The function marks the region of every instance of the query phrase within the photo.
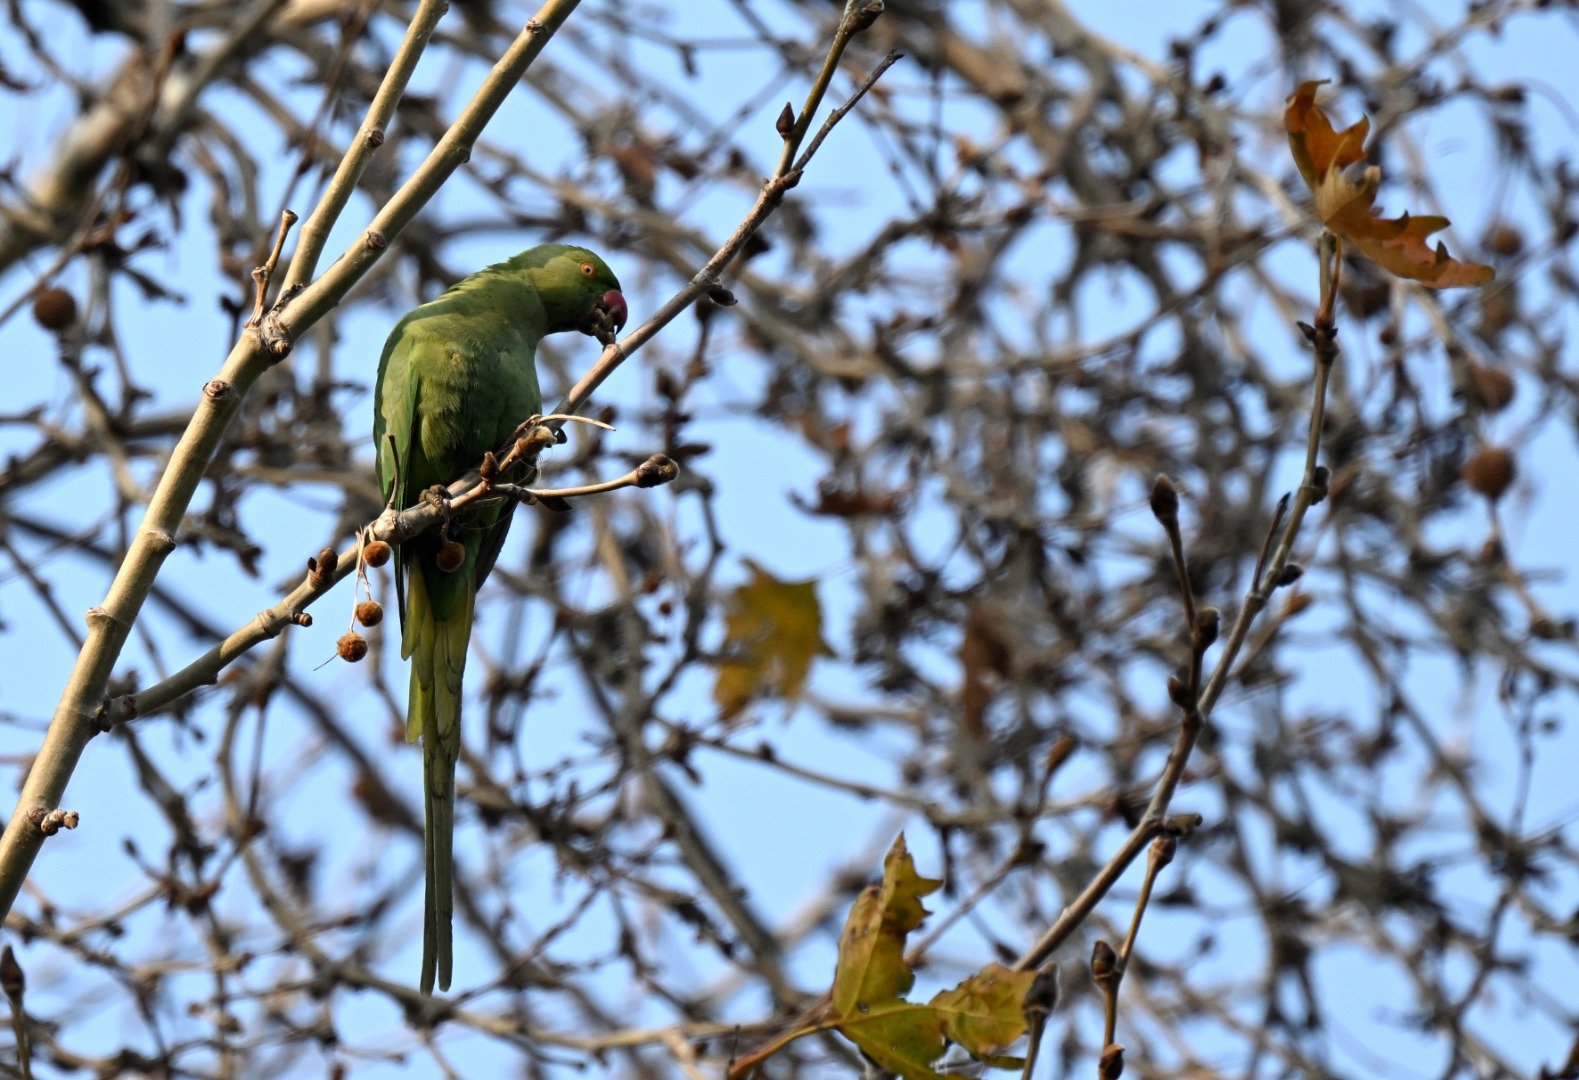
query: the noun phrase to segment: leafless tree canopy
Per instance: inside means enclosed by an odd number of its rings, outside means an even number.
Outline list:
[[[846,13],[831,0],[606,0],[570,10],[476,142],[439,143],[535,13],[522,3],[458,0],[438,24],[389,123],[368,123],[417,2],[11,0],[0,55],[8,163],[0,182],[0,710],[8,776],[22,783],[51,720],[93,731],[60,806],[20,805],[0,857],[16,963],[0,974],[36,1076],[490,1075],[718,1077],[820,1005],[845,914],[900,829],[941,890],[912,946],[925,990],[991,963],[1060,966],[1063,988],[1040,1045],[1037,1077],[1096,1075],[1108,1007],[1086,969],[1095,939],[1126,939],[1154,836],[1173,837],[1118,993],[1117,1032],[1129,1076],[1579,1077],[1573,628],[1575,176],[1563,157],[1575,129],[1574,5],[1523,0],[1404,5],[1288,0],[1133,6],[1036,0],[896,0],[848,42],[817,114],[800,112]],[[682,471],[672,484],[525,507],[479,610],[459,785],[457,996],[429,1003],[415,992],[421,889],[420,754],[402,741],[406,676],[391,618],[371,629],[363,664],[333,659],[354,599],[348,559],[306,584],[306,559],[342,549],[380,513],[368,437],[377,350],[397,315],[485,263],[561,237],[596,247],[624,279],[636,324],[684,287],[685,312],[628,357],[581,411],[616,430],[573,424],[542,458],[542,487],[586,486],[665,453]],[[1383,209],[1452,216],[1451,252],[1497,267],[1488,288],[1432,291],[1345,257],[1315,473],[1303,473],[1319,358],[1317,220],[1284,138],[1283,99],[1310,78],[1342,124],[1369,115]],[[761,1063],[762,1077],[858,1076],[870,1066],[832,1034],[798,1040]],[[130,626],[105,588],[163,513],[175,539]],[[349,151],[366,163],[315,267],[291,264],[311,214]],[[791,130],[802,149],[890,52],[904,54],[832,129],[793,185],[764,192]],[[366,232],[426,158],[457,169],[407,224]],[[590,341],[556,339],[538,358],[550,402],[595,362]],[[267,264],[283,209],[298,213],[255,328],[253,267]],[[1159,473],[1178,490],[1182,564],[1147,501]],[[170,462],[188,461],[196,496],[172,509],[153,495]],[[1194,606],[1222,611],[1215,644],[1190,630],[1179,567]],[[188,460],[176,443],[206,416],[214,452]],[[224,354],[239,339],[252,375],[218,386]],[[113,639],[99,686],[69,674]],[[716,279],[695,276],[733,236],[740,250]],[[349,292],[280,289],[343,272]],[[368,571],[373,597],[394,605],[386,569]]]

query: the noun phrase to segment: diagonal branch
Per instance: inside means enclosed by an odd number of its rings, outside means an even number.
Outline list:
[[[261,326],[243,333],[216,377],[205,386],[200,403],[159,482],[140,527],[103,602],[88,612],[89,632],[0,843],[0,916],[9,911],[44,838],[33,818],[57,808],[83,750],[100,727],[100,704],[116,663],[165,558],[177,547],[176,532],[214,453],[247,392],[262,373],[289,352],[294,342],[339,302],[470,153],[470,147],[547,42],[578,5],[579,0],[548,0],[517,36],[464,109],[417,170],[381,210],[366,231],[318,280],[298,292],[283,295]],[[407,35],[428,33],[415,22]]]

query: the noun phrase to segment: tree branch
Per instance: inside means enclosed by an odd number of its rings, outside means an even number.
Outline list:
[[[205,386],[198,409],[175,448],[136,535],[103,602],[88,612],[89,632],[0,843],[0,916],[8,912],[45,837],[32,819],[32,811],[56,809],[85,746],[100,728],[100,701],[132,627],[167,555],[178,545],[175,533],[222,437],[254,382],[359,281],[388,245],[470,153],[471,144],[580,0],[549,0],[519,34],[460,115],[415,173],[374,218],[370,227],[321,278],[295,295],[283,295],[261,325],[242,334],[217,376]]]
[[[1331,234],[1323,233],[1321,243],[1321,296],[1315,327],[1302,326],[1315,354],[1314,388],[1302,482],[1283,528],[1282,536],[1265,570],[1253,580],[1211,676],[1196,701],[1187,705],[1180,729],[1145,815],[1115,854],[1037,942],[1016,961],[1015,970],[1036,969],[1075,931],[1153,838],[1172,831],[1164,815],[1182,778],[1202,726],[1223,690],[1251,626],[1283,579],[1306,511],[1326,496],[1325,471],[1317,464],[1331,370],[1338,354],[1333,313],[1340,257]],[[1173,821],[1191,817],[1198,824],[1200,815],[1181,815]]]

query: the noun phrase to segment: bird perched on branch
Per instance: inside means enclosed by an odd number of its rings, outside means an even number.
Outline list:
[[[541,412],[541,395],[535,369],[535,350],[544,335],[572,331],[610,338],[625,322],[628,310],[616,277],[600,257],[584,248],[546,243],[462,280],[436,299],[413,310],[397,322],[384,347],[377,378],[374,433],[379,481],[386,498],[405,508],[436,486],[446,486],[480,465],[485,454],[501,447],[523,421]],[[425,809],[425,912],[421,991],[449,988],[452,972],[454,779],[459,750],[462,683],[477,591],[494,566],[508,531],[513,503],[495,501],[458,511],[439,529],[404,543],[395,573],[403,630],[402,657],[412,660],[406,738],[423,746]]]

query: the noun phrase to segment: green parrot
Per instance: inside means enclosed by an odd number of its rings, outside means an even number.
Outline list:
[[[410,506],[434,485],[447,485],[479,466],[486,452],[499,449],[521,423],[542,410],[534,353],[544,335],[575,330],[605,338],[623,326],[628,310],[616,277],[600,257],[581,247],[545,243],[462,280],[438,298],[411,311],[396,324],[383,349],[377,377],[374,434],[380,487],[398,508]],[[454,780],[459,753],[462,682],[478,589],[493,568],[508,531],[513,503],[496,502],[457,512],[445,527],[409,540],[401,548],[395,574],[403,634],[402,657],[412,660],[406,738],[423,744],[425,808],[425,912],[421,991],[448,990],[452,974]]]

